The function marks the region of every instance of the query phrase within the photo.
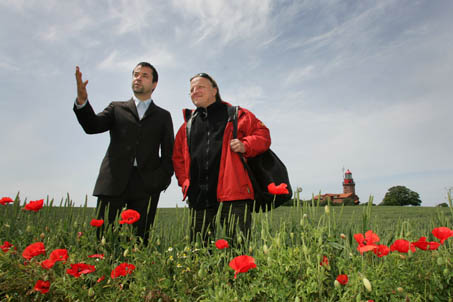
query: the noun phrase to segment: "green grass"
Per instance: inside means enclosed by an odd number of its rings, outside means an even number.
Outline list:
[[[372,230],[380,236],[380,244],[390,245],[397,239],[403,238],[413,242],[426,235],[429,241],[438,241],[431,233],[432,229],[441,226],[453,228],[453,208],[357,206],[329,207],[328,214],[324,207],[312,206],[282,207],[266,213],[254,214],[251,239],[227,250],[218,250],[212,245],[207,248],[189,241],[190,211],[186,208],[159,208],[148,247],[135,242],[129,226],[114,225],[105,235],[105,244],[96,239],[96,230],[88,224],[95,215],[95,209],[84,206],[75,208],[69,200],[55,206],[51,200],[37,213],[22,210],[23,204],[16,200],[14,205],[0,206],[0,243],[6,240],[16,245],[17,252],[0,253],[0,301],[320,301],[442,301],[453,301],[453,263],[453,238],[448,239],[437,251],[422,251],[406,254],[394,252],[380,259],[371,252],[360,255],[352,235]],[[45,244],[48,256],[53,249],[67,248],[70,256],[66,264],[58,263],[50,270],[45,270],[38,264],[47,257],[41,254],[25,265],[21,253],[26,246],[39,240]],[[234,272],[228,265],[230,260],[243,253],[254,257],[257,268],[233,278]],[[65,273],[70,263],[86,262],[96,266],[96,272],[76,278]],[[130,275],[116,279],[110,279],[110,271],[121,262],[132,263],[138,268]],[[52,281],[50,291],[45,295],[32,290],[37,279]],[[334,287],[335,277],[340,274],[348,274],[349,282],[344,286]],[[96,253],[105,253],[105,260],[96,261],[86,256]],[[369,292],[362,282],[365,277],[371,282],[373,288]],[[325,267],[319,264],[323,256],[328,256],[329,265]],[[103,275],[107,278],[101,283],[95,281]],[[219,231],[217,239],[224,238]]]

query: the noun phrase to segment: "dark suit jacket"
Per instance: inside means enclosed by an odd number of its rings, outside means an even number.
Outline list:
[[[173,174],[172,159],[172,154],[174,139],[172,120],[169,112],[157,106],[152,102],[140,121],[136,107],[133,99],[123,102],[113,102],[101,112],[96,115],[89,102],[81,109],[77,109],[74,104],[74,111],[79,122],[87,134],[93,134],[110,131],[110,143],[105,156],[102,162],[94,190],[93,195],[118,196],[126,189],[135,157],[137,160],[138,170],[144,182],[145,188],[150,194],[159,192],[167,188],[170,183]]]

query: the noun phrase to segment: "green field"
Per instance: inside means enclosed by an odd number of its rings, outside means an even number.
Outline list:
[[[453,238],[448,239],[437,250],[402,253],[394,251],[381,258],[370,252],[359,254],[353,235],[371,230],[379,236],[379,244],[389,246],[399,238],[415,242],[423,235],[430,241],[439,241],[430,232],[437,227],[453,228],[453,208],[359,206],[329,207],[328,210],[315,204],[292,207],[281,207],[266,213],[254,214],[251,239],[245,240],[223,236],[221,227],[215,239],[240,242],[224,250],[217,250],[213,245],[204,248],[200,242],[190,242],[190,211],[186,208],[159,208],[148,247],[136,242],[129,226],[116,224],[106,233],[104,243],[96,238],[96,229],[88,224],[95,215],[95,208],[75,207],[69,200],[55,206],[51,200],[38,212],[22,211],[23,205],[17,199],[14,205],[0,206],[0,242],[9,241],[18,251],[0,252],[0,301],[320,301],[453,301]],[[238,255],[254,256],[256,267],[233,278],[234,270],[227,264]],[[48,271],[39,265],[55,249],[67,249],[69,254],[67,263],[58,263]],[[38,255],[25,265],[21,253],[29,244],[40,241],[46,245],[46,255]],[[75,278],[65,273],[71,264],[81,262],[96,265],[95,272]],[[121,262],[133,263],[136,268],[131,275],[115,279],[109,278],[112,269]],[[32,290],[38,279],[51,282],[49,292],[45,294]],[[341,274],[348,274],[348,284],[338,286],[334,280]],[[86,256],[97,253],[105,254],[105,259],[96,261]],[[324,256],[329,260],[328,266],[320,265]],[[363,279],[369,280],[372,287],[368,289]],[[105,280],[96,282],[103,275]]]

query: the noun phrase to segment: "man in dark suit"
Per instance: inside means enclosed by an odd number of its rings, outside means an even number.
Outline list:
[[[132,75],[132,88],[134,95],[129,101],[111,103],[101,112],[96,115],[89,102],[86,87],[89,81],[83,81],[79,66],[76,67],[77,97],[74,106],[74,111],[79,122],[86,133],[91,134],[101,133],[106,131],[110,131],[110,143],[100,168],[93,195],[98,197],[97,206],[99,212],[98,219],[104,219],[106,209],[108,208],[108,223],[113,223],[116,215],[125,207],[138,211],[141,219],[134,224],[137,233],[147,244],[149,228],[153,223],[160,194],[170,183],[173,174],[172,159],[172,152],[174,140],[174,134],[171,116],[169,112],[155,105],[151,96],[158,83],[158,75],[156,69],[150,64],[146,62],[140,62],[134,69]]]

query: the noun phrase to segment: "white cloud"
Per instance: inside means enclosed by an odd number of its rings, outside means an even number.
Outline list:
[[[156,48],[144,54],[136,55],[124,54],[117,50],[113,50],[108,56],[97,65],[98,69],[109,70],[131,70],[138,62],[143,61],[148,61],[148,58],[152,58],[152,62],[158,62],[160,67],[167,66],[173,66],[174,62],[172,53],[163,49]]]
[[[196,38],[195,43],[200,43],[209,38],[219,40],[221,44],[226,44],[230,42],[244,41],[250,38],[254,39],[257,35],[262,36],[264,33],[272,35],[271,29],[269,26],[270,16],[272,9],[272,2],[269,0],[256,0],[246,1],[234,0],[230,1],[188,0],[174,0],[173,3],[174,8],[179,10],[181,14],[187,18],[190,16],[196,19],[196,28],[194,29]]]
[[[151,21],[153,17],[151,13],[157,8],[156,1],[138,0],[109,0],[109,10],[108,17],[118,21],[115,27],[118,34],[123,34],[131,32],[139,32],[149,26]],[[159,15],[155,11],[154,16]]]
[[[313,75],[315,68],[314,64],[300,68],[296,68],[289,72],[289,73],[285,81],[286,86],[287,85],[296,85]]]

